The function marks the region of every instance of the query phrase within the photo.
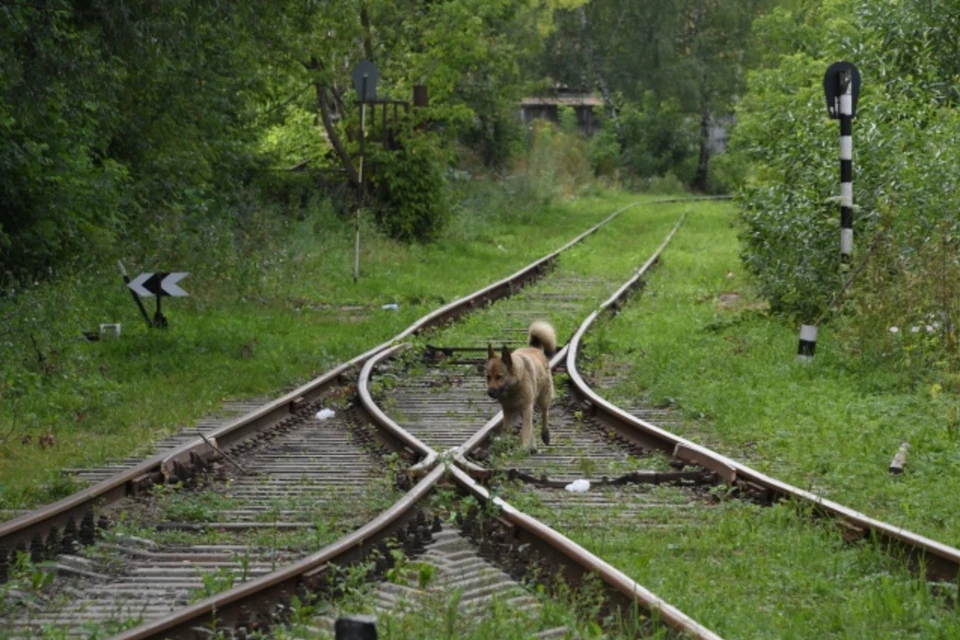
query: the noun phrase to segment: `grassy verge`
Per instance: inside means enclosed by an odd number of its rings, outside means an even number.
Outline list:
[[[714,447],[772,475],[885,520],[951,544],[960,545],[960,457],[957,433],[951,423],[951,403],[944,399],[935,380],[904,379],[896,367],[866,367],[837,350],[829,326],[822,330],[816,357],[807,366],[795,362],[798,327],[768,316],[755,298],[739,268],[732,206],[715,204],[700,206],[670,247],[644,293],[617,318],[604,324],[592,338],[592,350],[615,354],[620,365],[630,367],[629,380],[611,393],[623,399],[640,393],[657,403],[678,405],[689,419],[682,434]],[[907,471],[901,476],[891,476],[886,469],[901,443],[911,442]]]
[[[930,381],[906,379],[896,367],[864,367],[840,352],[827,329],[822,331],[816,358],[806,366],[796,363],[797,327],[767,315],[739,268],[733,206],[723,204],[700,205],[666,253],[646,289],[616,318],[604,321],[589,337],[587,352],[611,356],[596,360],[610,371],[627,372],[625,381],[606,395],[622,403],[638,396],[679,409],[687,420],[678,431],[772,475],[888,521],[954,545],[958,544],[959,457],[947,406]],[[617,531],[594,526],[568,531],[580,541],[725,637],[879,637],[944,638],[960,636],[960,622],[929,585],[912,577],[903,565],[866,543],[852,547],[828,524],[811,524],[800,506],[780,505],[769,510],[733,502],[708,511],[700,522],[664,530]],[[912,443],[906,474],[896,477],[886,471],[892,456],[905,439]]]
[[[514,488],[505,492],[506,499],[555,527],[724,638],[956,638],[960,632],[960,620],[930,584],[913,577],[905,565],[872,544],[849,545],[830,523],[812,521],[804,509],[785,504],[767,508],[731,500],[679,518],[646,516],[643,522],[625,522],[614,513],[606,513],[599,522],[593,510],[539,506],[526,489]]]
[[[525,210],[463,210],[443,240],[427,246],[398,245],[364,228],[360,282],[352,283],[352,226],[323,211],[306,220],[290,223],[275,250],[253,251],[246,261],[222,268],[128,263],[131,271],[159,269],[192,271],[182,285],[192,296],[167,302],[165,312],[172,326],[162,331],[146,329],[112,265],[27,289],[0,302],[0,351],[0,508],[19,508],[53,500],[75,488],[57,472],[62,467],[96,465],[109,458],[144,453],[154,441],[216,408],[224,400],[274,395],[386,339],[429,310],[502,277],[556,247],[626,203],[645,198],[622,193],[605,193],[571,202]],[[100,322],[123,322],[123,336],[115,341],[87,342],[79,338],[81,330],[95,329]],[[383,304],[397,303],[398,311],[383,310]]]

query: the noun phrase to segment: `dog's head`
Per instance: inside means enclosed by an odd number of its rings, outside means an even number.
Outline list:
[[[502,349],[501,355],[497,356],[491,345],[488,345],[488,359],[485,367],[487,386],[487,395],[495,400],[499,400],[503,394],[515,384],[511,352],[505,345]]]

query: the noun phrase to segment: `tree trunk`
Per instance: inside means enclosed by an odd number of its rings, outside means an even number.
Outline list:
[[[709,147],[710,119],[710,114],[709,101],[704,98],[701,111],[700,138],[700,145],[698,165],[696,174],[692,185],[695,190],[701,192],[706,192],[708,187],[709,167],[710,151]]]
[[[340,161],[350,183],[355,189],[359,189],[359,175],[356,169],[353,165],[336,129],[333,124],[330,117],[330,110],[327,95],[327,89],[325,85],[318,83],[315,86],[318,106],[320,111],[322,124],[330,142],[333,147],[336,154]]]
[[[609,88],[601,72],[592,38],[588,18],[584,6],[581,5],[578,9],[583,39],[586,47],[588,58],[588,66],[595,82],[601,93],[605,105],[614,123],[618,138],[621,138],[621,125],[618,112],[613,102]]]
[[[364,53],[368,61],[373,62],[374,58],[373,48],[371,34],[371,24],[368,9],[366,3],[361,3],[360,12],[360,19],[364,34],[362,40]]]

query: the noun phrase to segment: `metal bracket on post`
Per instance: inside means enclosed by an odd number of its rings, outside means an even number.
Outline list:
[[[129,288],[132,297],[139,309],[149,329],[154,326],[153,325],[147,311],[144,306],[140,297],[135,290]],[[117,264],[121,272],[125,285],[129,285],[131,281],[123,264],[122,261],[118,260]]]

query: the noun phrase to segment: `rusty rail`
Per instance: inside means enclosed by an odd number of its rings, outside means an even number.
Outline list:
[[[200,437],[169,452],[154,455],[135,466],[56,502],[39,508],[12,520],[0,524],[0,552],[11,553],[15,550],[45,545],[53,530],[86,530],[90,536],[95,525],[92,519],[95,509],[122,499],[160,482],[175,480],[187,473],[200,462],[208,460],[215,452],[214,447],[225,449],[295,413],[302,405],[318,398],[335,386],[345,384],[349,374],[375,355],[395,344],[428,328],[452,321],[476,307],[511,295],[523,285],[543,274],[562,253],[597,231],[625,211],[642,203],[633,203],[619,209],[554,251],[510,275],[467,296],[450,303],[422,317],[391,339],[376,346],[256,410],[238,418],[207,436],[208,443]],[[676,202],[676,198],[646,204]]]
[[[348,384],[348,376],[364,364],[360,379],[367,379],[377,361],[396,352],[395,343],[424,330],[453,320],[475,307],[509,296],[521,286],[543,274],[559,255],[608,223],[621,213],[639,202],[620,209],[558,249],[509,276],[472,294],[425,315],[395,337],[340,365],[289,393],[235,420],[203,438],[198,438],[174,450],[153,456],[134,467],[60,501],[0,525],[0,552],[42,542],[44,531],[82,521],[86,530],[92,530],[94,508],[124,498],[156,483],[177,479],[211,457],[217,449],[233,446],[260,430],[269,428],[320,397],[334,386]],[[418,468],[423,471],[434,467],[403,499],[386,512],[360,529],[307,558],[276,572],[176,612],[167,618],[144,625],[119,636],[125,638],[168,637],[207,637],[198,624],[235,624],[254,614],[275,615],[277,605],[304,588],[313,588],[324,574],[325,567],[361,557],[374,544],[399,528],[412,517],[416,503],[434,487],[443,474],[443,465],[437,465],[438,453],[387,419],[368,409],[369,416],[404,446],[422,458]],[[554,358],[554,364],[562,362],[565,350]],[[660,610],[654,595],[648,604]],[[647,203],[654,204],[681,201],[669,199]],[[455,458],[466,462],[459,453]]]
[[[114,640],[143,640],[155,638],[209,638],[212,626],[234,628],[243,621],[283,614],[282,606],[293,596],[320,587],[331,565],[344,564],[359,560],[413,517],[416,504],[431,491],[444,474],[444,468],[438,465],[424,477],[398,502],[366,525],[294,564],[179,610],[169,616],[140,626],[116,636]]]
[[[680,437],[628,413],[602,398],[586,384],[577,369],[576,358],[583,337],[602,312],[618,310],[627,292],[634,288],[655,260],[655,255],[640,269],[635,277],[615,293],[584,321],[569,343],[566,355],[566,368],[574,395],[591,414],[626,439],[640,445],[701,466],[716,473],[729,484],[755,495],[759,494],[768,502],[785,499],[793,499],[812,504],[820,515],[836,519],[844,528],[847,539],[875,538],[885,545],[905,552],[915,565],[924,567],[928,579],[955,581],[960,571],[960,550],[909,531],[872,518],[860,512],[773,478],[707,448]]]
[[[410,469],[416,474],[432,467],[438,456],[437,452],[404,429],[383,412],[372,398],[369,387],[370,380],[373,369],[378,363],[393,356],[399,351],[406,348],[406,344],[399,344],[384,350],[370,358],[362,369],[358,384],[358,392],[361,402],[361,407],[382,432],[386,432],[396,440],[397,444],[414,452],[422,459]]]
[[[568,577],[576,581],[582,576],[590,574],[597,575],[608,588],[623,598],[630,605],[637,604],[651,616],[673,629],[702,640],[719,640],[719,636],[694,620],[609,564],[548,526],[525,514],[500,498],[493,497],[466,473],[452,465],[450,471],[452,478],[462,487],[476,497],[487,503],[491,502],[501,509],[501,518],[507,520],[516,530],[513,534],[522,542],[538,541],[553,552],[564,566]]]
[[[628,293],[637,287],[643,276],[659,259],[663,251],[678,231],[685,218],[685,213],[674,226],[661,244],[629,280],[625,283],[585,321],[591,323],[602,310],[614,304],[621,304]],[[499,412],[468,440],[450,452],[460,464],[480,475],[485,474],[488,470],[467,460],[466,457],[495,433],[502,426],[503,416],[503,411]],[[549,362],[552,371],[561,365],[569,362],[569,357],[571,341],[557,352]],[[583,324],[575,335],[583,335]]]

